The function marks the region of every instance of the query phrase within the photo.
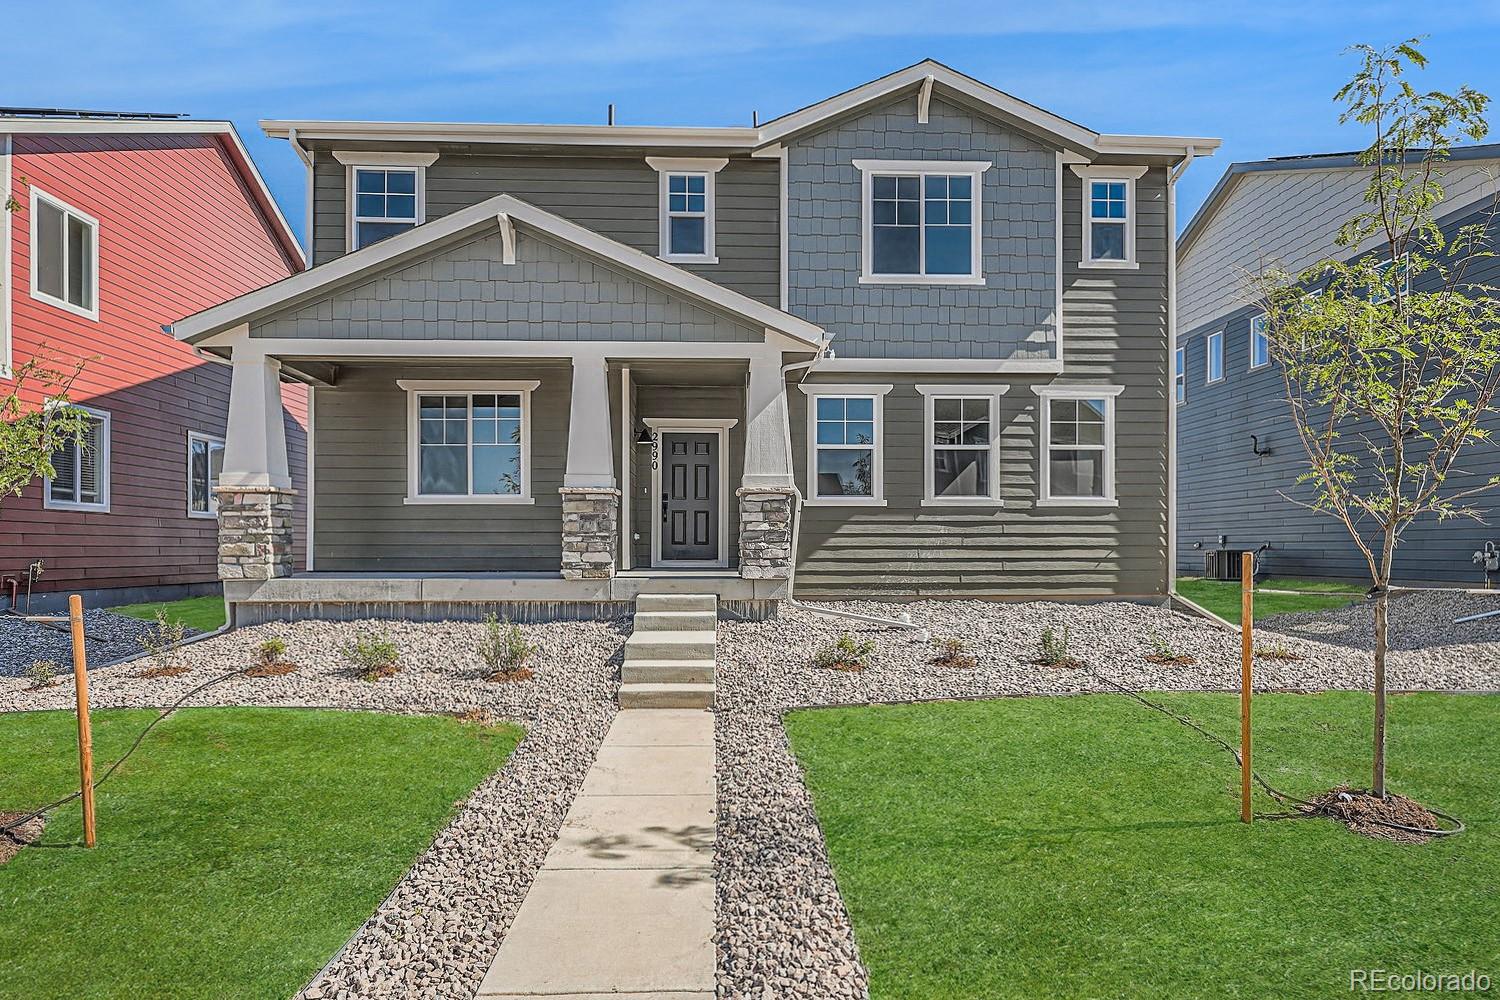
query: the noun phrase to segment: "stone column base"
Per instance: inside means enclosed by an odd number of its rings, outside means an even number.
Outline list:
[[[563,509],[561,574],[564,579],[608,579],[614,577],[617,558],[619,526],[620,490],[601,487],[560,488]]]
[[[293,571],[293,506],[297,490],[266,486],[218,487],[214,490],[218,506],[218,575],[221,580],[265,580],[291,576]]]
[[[791,551],[794,493],[787,488],[742,488],[736,491],[740,501],[739,574],[742,579],[790,579],[793,555]]]

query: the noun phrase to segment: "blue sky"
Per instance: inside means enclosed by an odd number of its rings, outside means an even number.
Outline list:
[[[1230,161],[1363,146],[1362,134],[1339,127],[1331,96],[1355,66],[1343,50],[1358,40],[1379,44],[1423,34],[1433,66],[1420,78],[1423,86],[1448,88],[1464,82],[1500,98],[1500,64],[1494,59],[1500,2],[1342,2],[1174,3],[991,0],[987,2],[728,3],[646,2],[586,3],[351,3],[334,0],[220,0],[32,4],[22,17],[69,46],[11,44],[2,104],[182,112],[235,121],[287,215],[300,233],[303,207],[301,166],[284,143],[263,138],[255,122],[267,117],[530,122],[603,122],[607,103],[617,103],[620,124],[748,124],[753,109],[765,120],[929,56],[1040,106],[1101,131],[1208,135],[1226,140],[1218,156],[1195,165],[1182,182],[1180,223],[1184,224]]]

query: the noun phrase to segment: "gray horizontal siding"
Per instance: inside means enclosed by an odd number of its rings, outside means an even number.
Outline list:
[[[1312,500],[1310,485],[1296,483],[1308,461],[1288,411],[1281,373],[1274,365],[1249,371],[1249,321],[1255,310],[1246,306],[1186,333],[1179,343],[1186,349],[1187,403],[1178,410],[1178,534],[1176,553],[1179,572],[1197,575],[1204,570],[1204,553],[1218,546],[1221,535],[1232,549],[1272,546],[1264,558],[1267,571],[1290,576],[1368,579],[1368,567],[1341,521],[1302,508],[1285,497]],[[1487,540],[1500,544],[1500,493],[1490,492],[1470,501],[1484,520],[1422,518],[1407,529],[1397,550],[1396,580],[1404,584],[1458,583],[1484,585],[1483,574],[1470,558]],[[1493,440],[1472,445],[1462,453],[1458,473],[1467,486],[1500,474],[1500,446]],[[1225,331],[1225,380],[1211,385],[1205,383],[1206,334]],[[1500,262],[1485,260],[1472,271],[1473,281],[1486,284],[1500,283]],[[1445,221],[1444,230],[1483,221],[1480,213],[1464,213]],[[1500,413],[1483,422],[1493,435],[1500,435]],[[1251,433],[1270,454],[1258,457],[1252,453]]]
[[[659,252],[658,174],[640,157],[478,155],[446,152],[426,171],[427,220],[437,219],[499,194],[509,194],[653,256]],[[734,159],[715,176],[717,265],[678,265],[766,304],[779,305],[779,166],[774,160]],[[315,170],[315,263],[324,263],[347,251],[346,167],[324,153]]]
[[[427,258],[252,325],[252,337],[431,340],[665,341],[760,342],[764,333],[746,326],[523,230],[517,234],[517,264],[503,265],[498,231],[438,250]]]
[[[572,371],[564,366],[478,365],[415,368],[409,366],[371,365],[343,367],[337,387],[319,389],[315,395],[314,553],[317,570],[410,572],[471,571],[558,571],[561,557],[561,487],[565,465]],[[443,379],[541,379],[532,396],[532,505],[468,504],[405,504],[408,472],[407,394],[396,386],[396,378]]]

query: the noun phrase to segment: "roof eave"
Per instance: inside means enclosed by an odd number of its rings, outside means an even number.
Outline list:
[[[650,146],[668,148],[692,148],[711,147],[754,149],[758,142],[757,128],[703,127],[457,123],[262,120],[259,124],[267,137],[286,138],[294,131],[300,140],[331,141],[389,141],[468,144],[520,144],[606,146]]]

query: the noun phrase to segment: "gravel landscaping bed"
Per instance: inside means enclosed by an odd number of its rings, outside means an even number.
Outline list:
[[[1476,643],[1500,644],[1500,617],[1454,625],[1455,618],[1490,612],[1500,612],[1500,593],[1474,594],[1458,591],[1434,591],[1395,595],[1388,610],[1391,649],[1407,651],[1422,650],[1427,662],[1446,661],[1462,662],[1472,656],[1471,646]],[[1293,636],[1363,650],[1373,650],[1373,615],[1371,603],[1363,602],[1330,611],[1278,615],[1261,620],[1260,626]]]
[[[936,638],[961,637],[978,661],[971,669],[932,665],[933,648],[909,633],[787,609],[774,622],[721,621],[718,633],[717,711],[718,805],[716,864],[720,998],[865,998],[868,984],[802,775],[787,743],[780,716],[790,708],[880,702],[1111,691],[1086,671],[1034,665],[1042,629],[1067,630],[1070,654],[1119,684],[1149,690],[1234,690],[1239,682],[1239,635],[1164,609],[1121,603],[1084,605],[924,602],[905,609]],[[1456,615],[1484,609],[1462,595],[1419,595],[1396,598],[1392,615],[1408,646],[1391,657],[1389,684],[1395,689],[1500,690],[1500,622],[1447,626]],[[1256,643],[1278,646],[1301,659],[1256,659],[1258,690],[1366,689],[1370,684],[1370,657],[1365,651],[1308,638],[1328,628],[1348,642],[1368,608],[1358,607],[1260,624]],[[812,667],[809,654],[845,632],[875,643],[866,671],[848,672]],[[1196,663],[1161,667],[1146,661],[1155,637]],[[849,602],[837,608],[889,615],[898,610],[888,605]],[[1410,648],[1424,634],[1440,644]]]
[[[276,636],[286,642],[286,659],[298,665],[293,674],[255,679],[238,677],[196,695],[188,704],[328,707],[422,714],[488,709],[497,719],[521,723],[527,734],[502,770],[481,784],[364,926],[305,992],[308,998],[472,998],[558,830],[614,714],[619,650],[630,628],[628,619],[599,622],[554,622],[523,626],[529,640],[540,646],[534,679],[515,684],[487,682],[474,649],[483,627],[475,623],[317,622],[275,623],[243,629],[185,647],[177,654],[189,671],[177,676],[141,680],[144,660],[91,671],[91,700],[97,708],[162,706],[219,674],[253,663],[259,642]],[[358,635],[376,631],[396,642],[402,671],[373,684],[359,679],[337,650]],[[0,711],[72,707],[71,685],[33,691],[23,679],[0,677]]]
[[[35,660],[51,660],[70,672],[72,663],[71,633],[66,622],[55,625],[23,621],[19,616],[0,614],[0,677],[20,677]],[[84,613],[87,655],[91,666],[107,663],[142,652],[139,638],[154,629],[154,623],[100,609],[87,609]]]

